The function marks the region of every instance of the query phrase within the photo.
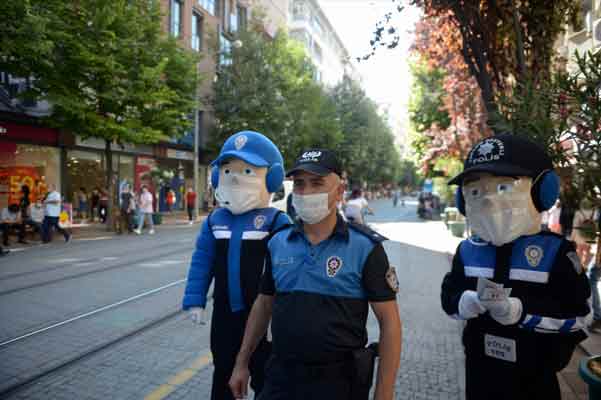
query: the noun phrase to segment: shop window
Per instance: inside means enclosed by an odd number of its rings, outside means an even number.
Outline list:
[[[60,167],[60,153],[58,149],[53,147],[14,143],[10,142],[0,142],[0,209],[18,201],[21,185],[26,185],[30,188],[31,196],[30,200],[34,201],[39,198],[43,198],[47,190],[47,184],[54,183],[60,191],[61,184]]]

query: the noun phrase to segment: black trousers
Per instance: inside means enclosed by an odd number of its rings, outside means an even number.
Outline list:
[[[24,239],[24,225],[20,224],[13,224],[1,223],[0,226],[0,230],[2,230],[3,234],[3,243],[4,245],[8,245],[9,237],[9,233],[14,230],[17,234],[19,242],[20,241]]]
[[[189,219],[189,221],[192,221],[193,220],[194,208],[195,207],[187,207],[187,211]]]
[[[214,308],[212,316],[210,345],[213,357],[214,369],[211,393],[211,400],[234,400],[229,384],[229,380],[234,367],[236,357],[241,346],[245,327],[248,316],[248,311],[234,312],[227,310],[225,304]],[[271,345],[264,337],[259,344],[251,359],[249,368],[251,377],[250,385],[256,394],[261,393],[265,376],[265,365],[270,353]]]
[[[561,400],[561,394],[556,372],[547,370],[518,371],[514,363],[498,360],[485,356],[468,356],[466,358],[466,400]]]
[[[352,400],[352,368],[348,367],[334,375],[325,373],[308,374],[304,374],[301,366],[292,367],[273,356],[267,362],[265,385],[257,400]]]

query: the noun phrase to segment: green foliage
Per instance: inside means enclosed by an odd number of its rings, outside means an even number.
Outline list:
[[[214,85],[215,97],[212,101],[217,120],[215,142],[220,143],[237,131],[248,129],[259,131],[267,136],[277,144],[284,157],[286,165],[290,165],[303,148],[320,146],[334,148],[342,139],[342,133],[335,114],[336,108],[332,101],[318,84],[313,80],[314,68],[300,44],[290,40],[284,32],[279,32],[272,41],[268,41],[262,32],[253,29],[241,33],[239,40],[244,44],[238,48],[233,47],[228,53],[217,53],[217,57],[221,57],[226,60],[225,65],[221,65],[218,72],[218,78]],[[254,21],[252,25],[256,26],[258,22]]]
[[[81,0],[76,2],[28,0],[4,3],[2,13],[13,17],[4,21],[0,34],[0,68],[17,76],[35,76],[35,88],[28,95],[47,100],[53,104],[53,114],[48,119],[49,124],[75,133],[83,137],[96,137],[111,141],[135,143],[148,143],[183,133],[190,125],[188,116],[195,107],[196,69],[197,57],[179,47],[175,41],[166,37],[161,30],[161,17],[159,0]]]
[[[555,164],[563,170],[565,178],[563,184],[564,193],[576,207],[582,202],[586,202],[594,208],[601,206],[601,52],[593,53],[589,52],[583,55],[576,53],[574,59],[576,68],[574,72],[561,71],[556,73],[550,81],[534,84],[532,79],[519,86],[511,95],[502,98],[500,113],[493,118],[496,130],[524,135],[546,147],[554,160]]]
[[[366,182],[373,184],[398,181],[401,171],[400,157],[397,150],[391,130],[382,116],[378,114],[377,107],[373,101],[368,98],[359,84],[346,75],[341,82],[332,90],[332,97],[337,108],[338,117],[344,133],[344,139],[337,148],[337,152],[347,172],[351,182],[360,184]]]
[[[413,79],[409,103],[409,117],[412,128],[417,132],[423,132],[428,130],[435,124],[442,129],[446,129],[450,124],[450,117],[444,106],[443,98],[444,94],[443,85],[445,74],[443,70],[431,67],[423,60],[415,60],[411,62],[410,67]]]

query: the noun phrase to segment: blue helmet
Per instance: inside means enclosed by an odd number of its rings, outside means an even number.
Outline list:
[[[277,191],[281,187],[284,177],[284,165],[283,158],[279,150],[273,142],[265,136],[257,132],[251,131],[241,131],[228,138],[222,147],[218,157],[211,163],[212,171],[211,178],[211,182],[214,188],[217,188],[219,176],[219,167],[224,160],[231,158],[236,158],[257,167],[267,167],[266,184],[268,192],[272,193]]]

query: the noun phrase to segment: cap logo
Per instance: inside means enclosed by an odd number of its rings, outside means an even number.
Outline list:
[[[236,150],[240,150],[246,144],[248,140],[248,137],[245,135],[240,135],[235,138],[234,145],[236,149]]]
[[[494,138],[488,138],[480,143],[470,152],[469,159],[469,164],[476,164],[495,161],[499,160],[504,157],[504,144],[501,140]]]
[[[319,157],[323,154],[322,153],[321,151],[307,151],[302,154],[300,162],[317,162],[319,161]]]

